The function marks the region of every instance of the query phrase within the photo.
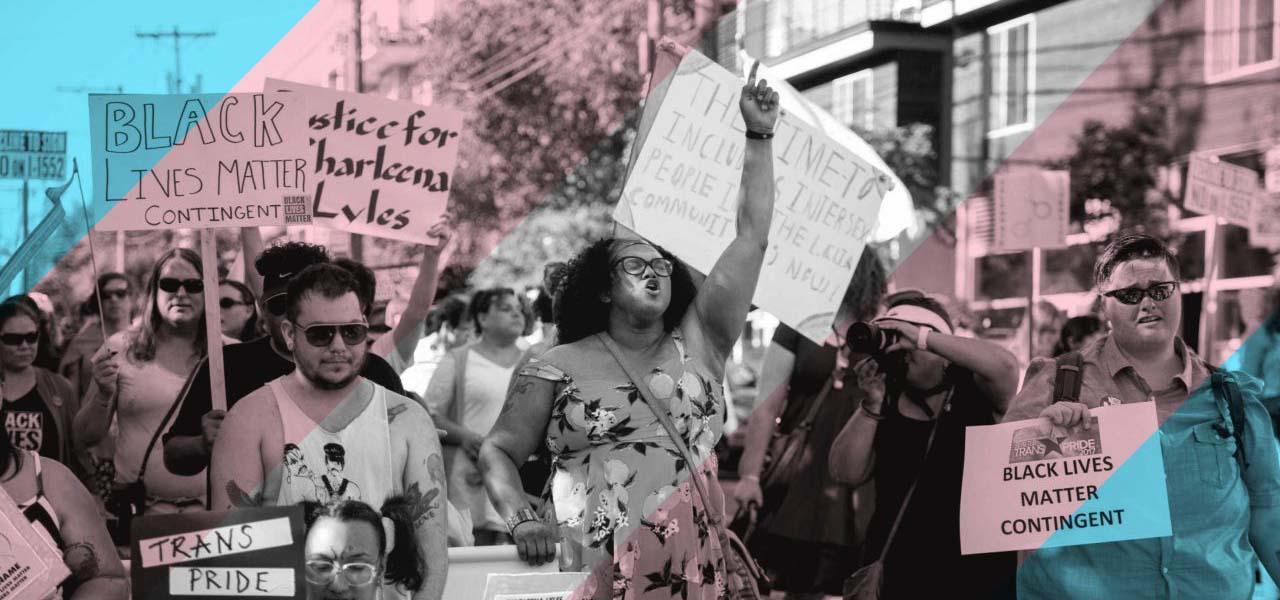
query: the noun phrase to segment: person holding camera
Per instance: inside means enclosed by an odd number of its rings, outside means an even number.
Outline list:
[[[959,538],[959,504],[964,462],[965,427],[997,423],[1017,388],[1017,361],[1011,353],[992,342],[955,336],[951,319],[942,304],[927,296],[906,296],[891,300],[887,312],[868,326],[856,326],[850,335],[876,340],[874,355],[855,364],[854,371],[864,400],[833,443],[829,458],[833,478],[855,486],[875,479],[877,501],[864,548],[864,564],[882,563],[882,596],[888,598],[957,597],[958,586],[964,585],[962,596],[986,598],[1010,593],[1016,563],[1012,552],[961,556]]]

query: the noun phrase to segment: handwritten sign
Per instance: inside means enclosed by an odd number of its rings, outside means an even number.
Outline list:
[[[1135,403],[1091,409],[1091,429],[1054,427],[1045,418],[966,428],[965,462],[960,511],[961,553],[967,554],[1020,550],[1168,536],[1171,530],[1162,454],[1156,430],[1156,416],[1154,403]]]
[[[66,132],[56,132],[17,130],[0,130],[0,179],[60,179],[66,176],[66,158],[67,136]]]
[[[1280,194],[1262,194],[1255,197],[1254,215],[1249,224],[1250,243],[1255,246],[1262,246],[1273,248],[1280,246]]]
[[[4,490],[0,488],[0,600],[44,600],[70,574],[53,540],[37,531],[21,512],[14,501]]]
[[[214,95],[89,95],[93,172],[93,206],[100,230],[135,230],[285,225],[284,200],[306,194],[309,186],[305,145],[291,136],[304,121],[301,99],[290,94],[256,94]]]
[[[657,113],[637,152],[614,217],[642,236],[668,249],[694,268],[706,274],[736,235],[735,223],[746,147],[745,126],[738,109],[742,80],[701,54],[691,51],[680,63],[660,98],[651,94]],[[753,301],[814,341],[827,338],[833,317],[868,238],[874,233],[879,209],[892,180],[857,155],[795,116],[784,112],[777,126],[772,144],[777,191],[769,246]]]
[[[1260,190],[1258,173],[1250,169],[1222,162],[1214,162],[1202,155],[1193,155],[1190,160],[1184,204],[1186,209],[1205,214],[1216,215],[1235,225],[1248,227],[1253,214],[1253,203]]]
[[[133,523],[131,570],[136,597],[167,598],[226,596],[305,599],[306,590],[302,572],[305,537],[302,509],[296,506],[238,510],[220,513],[191,513],[138,518]]]
[[[271,79],[267,79],[267,90],[287,90],[306,97],[308,117],[294,136],[306,140],[314,183],[311,213],[317,224],[350,232],[432,245],[439,243],[426,232],[443,217],[451,189],[464,116],[460,111],[444,106],[425,107],[406,102]]]
[[[1065,171],[1052,171],[1024,169],[998,174],[995,179],[995,233],[992,251],[1010,251],[1027,250],[1035,247],[1054,248],[1065,246],[1069,220],[1069,173]]]

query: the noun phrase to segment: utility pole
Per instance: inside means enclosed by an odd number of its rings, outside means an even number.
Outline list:
[[[363,78],[362,37],[362,0],[352,0],[353,18],[351,69],[352,77],[352,91],[359,93],[364,93]],[[350,234],[350,251],[352,259],[358,262],[363,260],[363,236],[356,234]]]
[[[162,31],[154,32],[139,32],[135,35],[140,39],[150,39],[159,40],[170,37],[173,41],[173,46],[175,62],[175,67],[171,77],[169,89],[170,93],[184,93],[182,89],[181,60],[181,43],[184,38],[209,38],[215,35],[214,31],[192,32],[183,32],[175,25],[171,32]],[[197,76],[197,83],[191,91],[198,92],[199,78]]]

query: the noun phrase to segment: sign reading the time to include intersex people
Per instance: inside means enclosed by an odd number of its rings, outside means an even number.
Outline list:
[[[305,224],[308,220],[287,207],[299,205],[309,188],[305,140],[289,139],[300,127],[289,127],[291,120],[301,124],[304,116],[301,98],[287,94],[239,93],[233,94],[89,95],[93,172],[93,204],[99,230],[132,230],[230,227]]]
[[[305,97],[308,115],[293,137],[304,140],[313,179],[312,214],[319,225],[373,236],[434,245],[439,242],[427,233],[443,217],[453,183],[464,113],[446,106],[425,106],[373,96],[270,79],[266,80],[266,90],[293,92]]]
[[[745,125],[738,108],[743,81],[699,52],[691,51],[683,58],[672,77],[626,181],[617,212],[620,222],[632,222],[635,232],[664,247],[701,272],[707,273],[736,235],[736,219],[746,146]],[[783,108],[772,143],[777,190],[769,246],[753,301],[811,339],[821,342],[830,334],[835,313],[867,241],[873,233],[882,200],[892,180],[855,154]]]
[[[305,599],[306,593],[303,571],[305,534],[301,506],[243,509],[227,512],[202,512],[136,518],[133,524],[131,565],[134,597],[153,599],[204,597],[256,597]]]
[[[960,514],[961,553],[965,554],[1020,550],[1168,536],[1172,535],[1162,455],[1156,431],[1156,416],[1154,403],[1134,403],[1091,409],[1090,429],[1056,427],[1044,418],[967,428]]]

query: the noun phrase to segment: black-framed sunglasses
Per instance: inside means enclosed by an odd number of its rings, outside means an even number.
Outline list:
[[[161,278],[158,282],[159,289],[167,293],[176,293],[180,288],[184,288],[190,294],[198,294],[204,292],[204,283],[199,279],[191,279]]]
[[[1141,302],[1144,296],[1158,302],[1165,301],[1173,295],[1178,286],[1176,281],[1167,281],[1154,284],[1146,288],[1130,287],[1110,291],[1101,294],[1105,297],[1111,297],[1126,305],[1135,305]]]
[[[0,335],[0,342],[8,346],[18,346],[24,343],[30,345],[34,345],[38,342],[39,336],[38,331],[33,333],[21,334],[13,333]]]
[[[263,305],[266,311],[272,315],[278,317],[285,315],[287,311],[287,294],[282,292],[263,299]]]
[[[304,337],[310,345],[317,347],[327,347],[331,345],[335,336],[340,335],[345,345],[352,347],[359,345],[367,340],[370,327],[363,323],[348,323],[346,324],[313,324],[305,326],[294,325],[295,328],[302,330]]]
[[[655,274],[661,277],[668,277],[672,274],[674,266],[671,260],[661,257],[659,257],[646,261],[642,258],[634,256],[625,256],[614,260],[611,266],[611,268],[621,264],[624,272],[631,275],[638,276],[642,275],[647,267],[652,268]]]
[[[326,560],[310,560],[305,563],[305,577],[308,582],[318,585],[326,585],[332,582],[340,573],[347,583],[352,586],[359,587],[370,585],[377,576],[377,565],[363,562],[343,563]]]
[[[220,299],[219,306],[223,309],[229,309],[235,306],[243,305],[247,305],[248,303],[233,299],[234,298],[224,298],[226,297]]]

